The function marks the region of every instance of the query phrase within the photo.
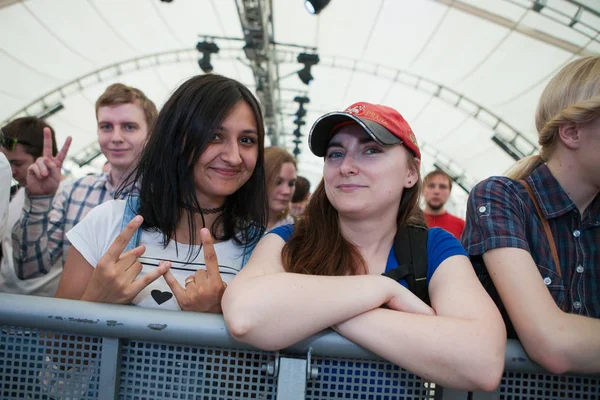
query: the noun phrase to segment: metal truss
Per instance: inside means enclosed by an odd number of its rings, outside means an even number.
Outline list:
[[[109,65],[98,69],[67,82],[39,97],[17,111],[4,121],[3,125],[14,119],[25,116],[37,116],[59,103],[66,98],[82,91],[87,88],[129,73],[159,66],[187,62],[195,64],[198,58],[198,53],[196,49],[187,49],[182,49],[144,55]],[[220,53],[213,55],[214,59],[225,60],[239,60],[240,48],[221,48]],[[236,39],[211,36],[208,38],[228,40],[236,40]]]
[[[600,7],[595,9],[578,0],[553,0],[550,5],[547,0],[500,0],[526,10],[533,10],[548,19],[572,29],[585,37],[591,42],[600,43]],[[581,46],[530,27],[518,23],[505,17],[474,6],[469,2],[457,0],[433,0],[466,13],[473,15],[540,41],[562,49],[571,53],[583,56],[595,54],[585,50],[585,46]],[[556,5],[560,3],[560,7]]]
[[[525,156],[532,155],[538,151],[538,146],[518,130],[487,108],[462,94],[442,84],[410,72],[392,67],[360,60],[338,57],[321,56],[319,67],[327,67],[360,72],[392,81],[426,93],[458,109],[489,128],[494,132],[493,141],[511,156],[517,160]],[[279,51],[278,56],[281,62],[294,62],[295,53]]]
[[[264,115],[267,132],[273,146],[278,144],[280,126],[277,109],[279,98],[279,72],[276,64],[273,20],[272,13],[272,0],[235,0],[245,41],[244,51],[252,69],[256,84],[256,93],[264,108]]]
[[[489,110],[450,88],[423,77],[402,70],[373,63],[368,63],[358,60],[320,55],[321,59],[319,66],[358,71],[399,83],[427,93],[459,109],[493,130],[495,134],[493,140],[514,158],[534,154],[538,147],[521,133]],[[75,79],[45,94],[11,116],[7,121],[26,115],[36,115],[60,101],[81,91],[88,87],[130,72],[170,64],[187,62],[195,64],[198,57],[196,49],[183,49],[138,57],[102,68]],[[72,161],[79,166],[85,165],[99,155],[99,149],[91,145],[71,157]],[[277,129],[271,136],[272,145],[274,137],[277,143],[282,135],[284,114],[282,104],[286,101],[277,96],[278,103],[273,105],[274,121],[280,119]],[[278,62],[296,62],[296,52],[278,49],[272,58]],[[219,59],[239,59],[240,48],[223,49],[214,57]],[[450,176],[465,176],[465,182],[469,181],[463,169],[447,157],[440,161],[440,166],[449,165],[459,172]],[[217,40],[240,40],[234,38],[212,37],[205,37]],[[276,88],[278,93],[285,92],[285,89]]]
[[[420,146],[421,151],[433,159],[433,165],[437,168],[447,173],[456,184],[468,194],[477,182],[476,180],[469,176],[465,169],[458,164],[455,160],[441,152],[428,143],[422,143]]]

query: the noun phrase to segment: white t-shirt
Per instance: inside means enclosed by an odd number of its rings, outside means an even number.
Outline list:
[[[10,233],[10,227],[8,223],[10,193],[10,191],[12,176],[11,168],[8,160],[4,154],[0,152],[0,187],[4,188],[0,194],[0,245],[2,245],[4,250],[4,240]]]
[[[121,230],[121,225],[125,207],[125,200],[111,200],[96,207],[86,215],[83,220],[66,234],[71,243],[94,268],[113,242]],[[155,268],[161,260],[172,262],[171,272],[183,288],[186,278],[194,273],[199,269],[205,269],[203,250],[191,260],[187,262],[189,245],[177,243],[177,253],[175,241],[170,242],[166,248],[162,245],[163,233],[143,230],[140,235],[140,244],[145,245],[146,251],[138,260],[143,267],[140,277]],[[136,296],[133,303],[142,307],[175,310],[180,310],[179,304],[164,278],[161,277],[149,285]],[[214,245],[219,263],[219,268],[223,281],[229,283],[242,267],[242,256],[244,248],[229,240]],[[192,246],[192,257],[197,251],[198,246]]]

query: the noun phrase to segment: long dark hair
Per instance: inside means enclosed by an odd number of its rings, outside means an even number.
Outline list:
[[[282,257],[284,268],[289,272],[316,275],[336,276],[366,274],[367,268],[365,261],[358,248],[344,237],[340,231],[338,213],[327,197],[323,179],[320,183],[311,197],[303,215],[296,223],[292,236],[283,248]],[[422,185],[419,169],[419,160],[408,150],[408,168],[414,168],[419,177],[414,187],[404,189],[401,197],[397,219],[397,227],[415,226],[426,227],[424,216],[419,206],[419,201]]]
[[[163,245],[166,246],[175,235],[176,228],[187,209],[199,209],[194,182],[194,165],[210,143],[214,135],[236,104],[243,100],[251,108],[256,120],[258,135],[258,156],[255,169],[248,181],[225,201],[225,209],[210,228],[212,236],[219,241],[233,239],[236,243],[247,247],[256,243],[264,232],[268,213],[264,167],[264,123],[259,103],[251,92],[243,85],[235,80],[214,74],[207,74],[192,77],[180,86],[163,106],[151,130],[137,166],[120,190],[136,182],[138,186],[140,199],[138,213],[144,217],[143,229],[155,229],[163,234]],[[196,243],[196,226],[192,213],[187,213],[190,243]],[[188,260],[194,256],[191,245]]]

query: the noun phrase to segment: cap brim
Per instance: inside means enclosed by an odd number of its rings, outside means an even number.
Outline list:
[[[394,135],[383,126],[375,122],[368,120],[343,112],[334,112],[323,115],[313,125],[309,134],[309,147],[314,154],[319,157],[324,157],[326,153],[327,147],[330,140],[333,129],[337,126],[347,121],[355,122],[360,126],[377,142],[382,145],[393,145],[402,143],[401,139]]]

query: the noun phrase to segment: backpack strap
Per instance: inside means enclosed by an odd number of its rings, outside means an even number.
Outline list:
[[[536,209],[536,211],[541,222],[547,239],[549,244],[551,253],[556,266],[558,275],[562,280],[561,268],[557,250],[555,242],[549,224],[547,220],[544,216],[541,209],[536,197],[532,189],[528,183],[524,180],[518,181],[524,186],[528,193]]]
[[[123,216],[121,223],[121,231],[123,231],[126,226],[137,214],[139,210],[139,196],[133,195],[127,196],[125,208]],[[124,250],[124,252],[131,250],[139,246],[140,242],[141,232],[142,228],[141,227],[136,230],[131,239]]]
[[[409,290],[427,304],[430,305],[427,283],[428,261],[427,249],[428,237],[428,231],[425,227],[410,226],[408,227],[399,228],[394,239],[394,250],[398,263],[398,267],[382,274],[397,281],[404,280],[407,282]]]

